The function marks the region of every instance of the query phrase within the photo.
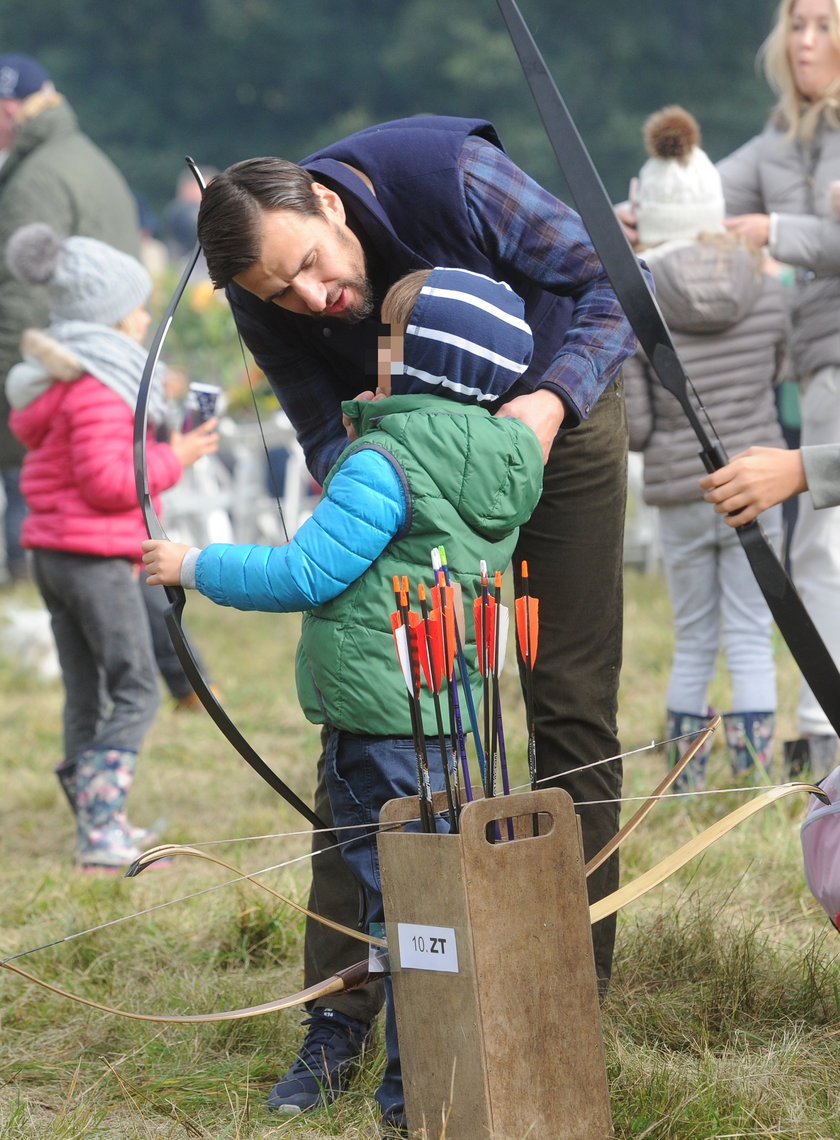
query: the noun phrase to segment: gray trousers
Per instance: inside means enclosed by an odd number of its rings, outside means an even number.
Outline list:
[[[137,752],[154,720],[161,700],[147,614],[129,560],[42,549],[33,551],[34,576],[50,615],[65,691],[64,726],[65,760],[72,762],[86,748],[115,748]]]

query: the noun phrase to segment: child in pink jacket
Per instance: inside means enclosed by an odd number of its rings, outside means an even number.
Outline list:
[[[150,318],[145,306],[152,288],[149,274],[137,260],[97,240],[80,236],[63,240],[47,225],[38,222],[15,231],[5,250],[11,272],[20,281],[47,287],[51,324],[46,330],[26,330],[21,343],[23,361],[10,370],[5,386],[12,410],[9,425],[27,449],[20,485],[29,510],[22,532],[22,545],[32,551],[33,574],[50,615],[65,687],[64,758],[56,770],[77,820],[76,862],[83,868],[114,868],[132,863],[150,834],[129,825],[124,809],[142,741],[156,714],[160,698],[148,621],[136,583],[139,546],[146,533],[136,495],[133,455],[134,408],[147,353],[141,346]],[[218,446],[214,420],[192,432],[148,445],[149,486],[155,496],[178,481],[183,468]],[[150,406],[150,416],[162,418],[163,399],[159,383]]]

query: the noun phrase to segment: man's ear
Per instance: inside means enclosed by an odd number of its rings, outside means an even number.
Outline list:
[[[311,190],[318,200],[322,210],[328,218],[341,224],[345,221],[346,215],[343,203],[338,194],[319,183],[313,182],[311,186]]]

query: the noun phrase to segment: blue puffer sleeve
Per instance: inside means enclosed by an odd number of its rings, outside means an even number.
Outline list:
[[[196,566],[196,587],[214,602],[244,610],[291,612],[313,608],[340,595],[348,585],[364,574],[404,524],[407,514],[407,500],[401,472],[393,459],[376,450],[363,448],[350,455],[333,477],[327,491],[310,518],[300,527],[287,546],[212,544],[200,553]]]

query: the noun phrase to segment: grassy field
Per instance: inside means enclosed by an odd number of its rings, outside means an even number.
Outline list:
[[[615,980],[602,1010],[616,1136],[684,1140],[719,1137],[837,1140],[840,1135],[840,942],[803,881],[798,831],[806,801],[792,798],[766,810],[620,915]],[[42,681],[0,660],[0,775],[3,791],[0,873],[1,957],[46,945],[17,963],[43,979],[110,1005],[147,1012],[209,1011],[264,1002],[301,986],[302,920],[246,882],[227,885],[228,873],[186,858],[135,879],[79,874],[72,869],[72,823],[51,770],[60,755],[61,685]],[[350,1094],[332,1107],[296,1120],[276,1120],[264,1110],[265,1093],[295,1053],[301,1012],[294,1010],[247,1021],[184,1027],[130,1021],[82,1007],[4,971],[0,977],[0,1140],[145,1140],[364,1137],[375,1133],[374,1090],[383,1055],[378,1048]],[[205,715],[163,709],[147,741],[130,805],[136,823],[168,816],[167,840],[200,844],[248,871],[289,863],[265,876],[278,890],[304,901],[308,879],[305,825],[240,761]],[[257,749],[305,799],[310,799],[317,732],[303,720],[294,700],[292,665],[297,619],[237,614],[190,597],[187,620],[214,673],[226,707]],[[629,571],[621,723],[624,748],[639,750],[661,735],[671,640],[669,609],[660,577]],[[745,799],[740,792],[661,804],[626,845],[623,873],[628,880]],[[639,796],[652,789],[662,772],[662,752],[638,751],[626,761],[626,795]],[[796,673],[784,646],[779,644],[780,740],[794,734]],[[505,702],[508,748],[522,778],[524,742],[516,683],[508,676]],[[721,740],[711,760],[711,786],[731,786]],[[726,710],[727,692],[723,677],[712,694],[716,707]],[[14,596],[36,605],[35,590]]]

